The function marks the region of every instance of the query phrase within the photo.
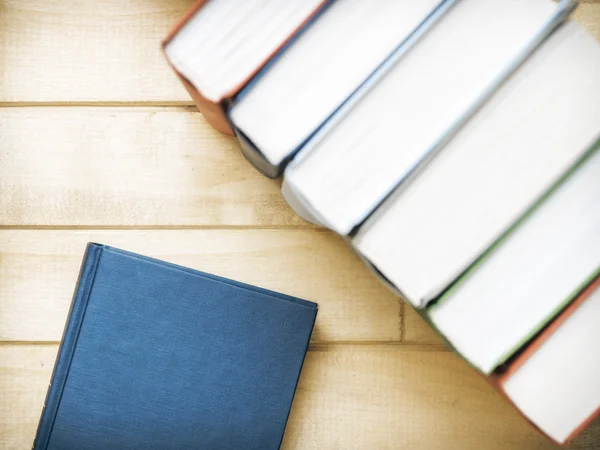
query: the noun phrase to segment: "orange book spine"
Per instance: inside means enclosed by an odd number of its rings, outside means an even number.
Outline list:
[[[209,124],[222,133],[233,136],[234,132],[227,119],[225,107],[218,103],[213,102],[207,99],[180,73],[176,71],[177,75],[199,110]]]
[[[227,120],[226,111],[219,102],[214,102],[207,99],[193,86],[191,82],[184,77],[170,61],[166,58],[199,110],[203,115],[209,124],[219,131],[232,136],[234,133]],[[201,7],[205,4],[207,0],[198,0],[190,10],[186,14],[181,21],[176,24],[162,43],[163,53],[166,46],[173,38]]]
[[[216,102],[209,100],[202,95],[191,82],[184,77],[169,61],[170,65],[177,74],[182,83],[192,98],[199,110],[205,117],[208,123],[218,130],[226,134],[235,135],[227,118],[225,105],[240,92],[243,87],[261,70],[270,59],[274,56],[307,24],[315,17],[328,2],[328,0],[324,0],[318,4],[316,8],[293,30],[287,38],[280,43],[269,56],[254,68],[251,72],[246,75],[241,83],[233,88],[225,97]],[[174,26],[162,44],[163,50],[171,40],[201,7],[205,4],[207,0],[199,0],[186,14],[182,20]]]
[[[600,289],[600,276],[594,279],[576,298],[570,305],[566,308],[531,342],[526,347],[523,351],[513,362],[509,364],[506,370],[500,374],[489,377],[490,383],[498,389],[498,390],[533,427],[557,445],[566,445],[579,434],[592,422],[600,415],[600,407],[592,414],[568,437],[564,443],[560,443],[553,440],[542,431],[522,413],[505,393],[503,389],[503,385],[544,343],[550,336],[558,330],[561,326],[595,290]]]

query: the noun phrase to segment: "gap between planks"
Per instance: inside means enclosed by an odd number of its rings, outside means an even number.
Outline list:
[[[153,107],[179,109],[183,109],[197,112],[197,109],[193,101],[179,101],[175,100],[163,101],[137,101],[132,101],[8,101],[0,102],[0,107],[12,108],[13,107],[100,107],[113,107],[134,108]]]
[[[365,348],[369,347],[388,348],[397,348],[402,351],[413,352],[452,352],[449,348],[443,344],[433,343],[415,343],[396,341],[318,341],[309,343],[309,351],[325,351],[329,348],[346,347],[358,347]],[[40,347],[49,346],[51,347],[60,345],[60,341],[0,341],[0,347],[21,346],[33,346]]]
[[[311,230],[328,233],[330,232],[327,228],[306,223],[295,225],[290,224],[274,225],[262,225],[258,224],[238,225],[0,225],[0,230],[12,230],[16,231],[23,230],[41,230],[64,231],[105,230],[109,231],[116,230],[125,230],[129,231],[142,230],[282,230],[291,231],[296,230],[300,231]]]

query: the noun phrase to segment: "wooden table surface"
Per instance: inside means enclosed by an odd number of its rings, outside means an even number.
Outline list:
[[[555,447],[535,432],[484,380],[450,351],[419,317],[382,287],[335,235],[300,221],[280,198],[278,182],[261,177],[242,157],[235,140],[209,128],[165,63],[158,46],[162,37],[191,4],[191,0],[71,0],[0,0],[0,449],[26,449],[31,447],[86,241],[101,242],[319,302],[320,311],[285,436],[285,449],[546,449]],[[600,2],[582,3],[576,17],[600,40]],[[572,444],[572,448],[600,449],[600,425],[598,421]]]

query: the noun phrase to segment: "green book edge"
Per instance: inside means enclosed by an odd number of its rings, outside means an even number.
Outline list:
[[[427,323],[443,338],[447,345],[456,352],[475,369],[482,372],[476,365],[462,354],[445,336],[432,320],[430,314],[443,303],[448,301],[455,291],[473,275],[517,229],[521,225],[557,190],[582,166],[600,149],[600,136],[571,167],[554,183],[511,225],[453,282],[448,289],[443,292],[433,304],[422,311],[418,311]],[[505,353],[496,361],[494,369],[503,364],[541,330],[561,311],[595,278],[600,275],[600,266],[581,283],[560,304],[514,346]],[[488,375],[492,372],[484,374]]]

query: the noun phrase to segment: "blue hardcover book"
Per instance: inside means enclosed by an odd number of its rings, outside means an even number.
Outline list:
[[[277,449],[280,445],[317,312],[317,304],[98,244],[88,244],[33,449]]]

